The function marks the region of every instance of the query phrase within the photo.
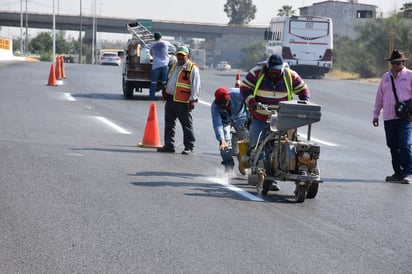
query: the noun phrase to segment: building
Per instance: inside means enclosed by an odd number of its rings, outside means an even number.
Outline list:
[[[334,35],[343,36],[347,36],[353,38],[356,36],[355,27],[356,25],[365,23],[369,20],[376,19],[376,13],[377,5],[361,4],[356,0],[350,0],[348,1],[325,1],[312,4],[314,5],[300,8],[300,15],[319,16],[323,16],[332,18],[333,23]]]

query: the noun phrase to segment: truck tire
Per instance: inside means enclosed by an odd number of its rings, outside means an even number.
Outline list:
[[[134,98],[133,97],[133,87],[130,87],[130,85],[127,80],[126,82],[124,75],[122,81],[123,92],[123,95],[128,99]]]

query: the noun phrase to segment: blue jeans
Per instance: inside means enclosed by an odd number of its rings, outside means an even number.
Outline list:
[[[164,87],[166,85],[168,73],[169,69],[168,66],[163,66],[151,70],[151,79],[150,94],[150,98],[153,99],[155,98],[155,95],[157,87],[157,82],[160,81]]]
[[[222,158],[222,164],[225,166],[229,166],[233,168],[234,164],[234,161],[232,155],[232,146],[231,133],[231,129],[230,124],[223,126],[224,136],[225,140],[228,146],[226,150],[220,150],[220,154]]]
[[[259,134],[260,136],[260,140],[265,137],[266,132],[268,129],[268,125],[266,121],[256,120],[258,119],[252,119],[252,120],[249,126],[249,147],[253,147],[257,144],[259,139]]]
[[[410,122],[405,119],[395,119],[393,120],[384,121],[384,126],[386,138],[386,143],[390,150],[392,161],[392,166],[395,174],[401,176],[412,176],[412,122]]]

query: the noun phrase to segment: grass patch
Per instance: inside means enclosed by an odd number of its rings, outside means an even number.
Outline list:
[[[332,70],[332,71],[326,74],[325,76],[329,78],[334,78],[342,80],[355,80],[359,79],[359,74],[347,72],[342,71],[338,70]]]

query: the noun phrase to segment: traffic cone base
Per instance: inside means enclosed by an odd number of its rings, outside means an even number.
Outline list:
[[[158,123],[157,116],[156,105],[153,101],[150,106],[150,109],[148,114],[147,121],[143,138],[142,142],[138,144],[139,147],[148,148],[158,148],[162,147],[162,146],[160,142],[160,137]]]
[[[57,83],[55,75],[54,64],[51,64],[50,73],[49,72],[48,84],[46,85],[51,86],[57,86]]]

